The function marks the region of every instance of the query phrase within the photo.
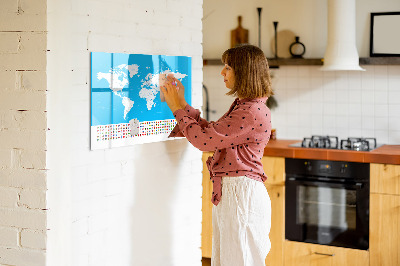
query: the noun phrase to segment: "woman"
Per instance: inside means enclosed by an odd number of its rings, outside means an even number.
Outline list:
[[[271,219],[271,203],[266,189],[263,183],[266,179],[261,162],[264,149],[268,142],[270,136],[271,124],[270,111],[266,105],[266,99],[272,94],[268,64],[265,56],[259,48],[251,45],[244,45],[226,50],[222,56],[222,61],[225,65],[221,72],[225,85],[229,90],[227,95],[232,95],[237,97],[227,112],[217,122],[208,122],[200,117],[200,111],[194,109],[185,102],[183,85],[171,76],[161,89],[167,103],[178,123],[171,133],[170,137],[185,136],[193,146],[203,151],[214,151],[214,155],[208,159],[207,164],[213,184],[213,193],[212,197],[213,207],[213,240],[212,265],[234,266],[238,265],[265,265],[265,259],[270,249],[269,235]]]

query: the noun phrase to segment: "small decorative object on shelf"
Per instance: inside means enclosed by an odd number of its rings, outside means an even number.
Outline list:
[[[258,14],[259,29],[258,36],[258,46],[261,50],[261,14],[262,8],[258,7],[260,8],[257,8]]]
[[[243,28],[241,24],[242,20],[242,16],[238,16],[238,27],[235,29],[231,31],[231,48],[233,48],[241,44],[245,44],[248,43],[249,37],[249,32],[248,30]]]
[[[306,51],[305,45],[299,41],[299,36],[296,36],[295,38],[295,42],[290,45],[289,49],[290,53],[292,56],[292,58],[302,58]]]
[[[277,44],[277,31],[278,21],[274,21],[273,23],[274,27],[275,37],[275,59],[279,58],[278,57]]]
[[[277,139],[276,136],[276,129],[271,129],[270,140],[276,140]]]

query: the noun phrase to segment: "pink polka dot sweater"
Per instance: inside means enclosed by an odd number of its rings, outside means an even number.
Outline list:
[[[179,109],[173,113],[178,123],[176,127],[171,131],[170,137],[186,137],[191,144],[202,151],[214,151],[214,155],[208,158],[207,163],[213,185],[213,193],[211,201],[214,205],[218,205],[221,199],[221,181],[224,176],[245,176],[263,182],[267,179],[261,163],[263,155],[264,149],[270,139],[271,121],[270,111],[266,105],[267,97],[264,98],[235,100],[228,111],[217,122],[209,122],[200,117],[200,111],[188,105],[183,109]]]

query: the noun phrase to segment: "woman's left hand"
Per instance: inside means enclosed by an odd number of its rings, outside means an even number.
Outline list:
[[[168,76],[164,85],[160,88],[163,93],[167,104],[173,113],[177,110],[180,109],[184,109],[185,107],[186,106],[181,106],[179,94],[178,96],[178,88],[174,83],[173,85],[174,79]]]

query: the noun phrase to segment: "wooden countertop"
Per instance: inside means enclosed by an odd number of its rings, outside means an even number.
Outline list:
[[[290,147],[289,145],[302,141],[300,140],[270,140],[264,151],[264,156],[270,156],[292,158],[294,158],[324,160],[345,161],[358,162],[373,163],[396,164],[400,164],[400,145],[384,145],[368,152],[364,151],[338,150],[324,149],[312,148]]]

